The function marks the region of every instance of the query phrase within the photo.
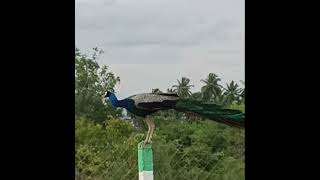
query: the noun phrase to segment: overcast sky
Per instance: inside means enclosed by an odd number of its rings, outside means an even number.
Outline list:
[[[195,85],[193,92],[200,90],[202,84],[199,80],[205,78],[211,72],[216,73],[222,80],[224,86],[226,82],[244,80],[244,0],[76,0],[75,29],[76,46],[83,52],[90,52],[92,48],[97,46],[106,51],[99,61],[103,64],[107,64],[116,75],[120,76],[121,82],[115,89],[120,99],[137,93],[150,92],[154,87],[164,91],[173,85],[183,76],[190,79],[191,84]]]

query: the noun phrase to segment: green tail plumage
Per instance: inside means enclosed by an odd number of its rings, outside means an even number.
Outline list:
[[[221,106],[215,104],[211,104],[205,103],[199,101],[187,99],[181,99],[177,101],[177,102],[174,109],[184,112],[191,112],[215,121],[226,124],[227,125],[240,128],[244,128],[245,116],[245,114],[239,110],[225,109]]]

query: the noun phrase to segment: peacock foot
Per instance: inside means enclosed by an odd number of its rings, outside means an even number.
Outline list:
[[[144,143],[144,145],[148,144],[152,144],[152,141],[150,140],[145,140]]]

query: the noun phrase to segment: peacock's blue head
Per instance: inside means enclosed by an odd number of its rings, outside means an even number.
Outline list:
[[[104,96],[104,98],[107,98],[111,96],[112,92],[108,91],[107,91]]]
[[[116,106],[117,105],[117,101],[118,101],[116,96],[115,96],[114,92],[110,91],[107,91],[104,96],[104,103],[105,101],[105,104],[108,99],[110,101],[112,105]]]

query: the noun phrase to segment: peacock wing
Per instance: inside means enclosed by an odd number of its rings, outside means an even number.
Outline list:
[[[147,110],[159,110],[167,108],[169,108],[174,105],[179,98],[178,97],[171,94],[167,95],[161,94],[147,93],[143,93],[145,94],[140,94],[130,97],[133,101],[134,99],[135,105],[138,109],[139,108]]]
[[[159,95],[168,96],[178,97],[180,96],[176,93],[152,93],[155,94]]]

